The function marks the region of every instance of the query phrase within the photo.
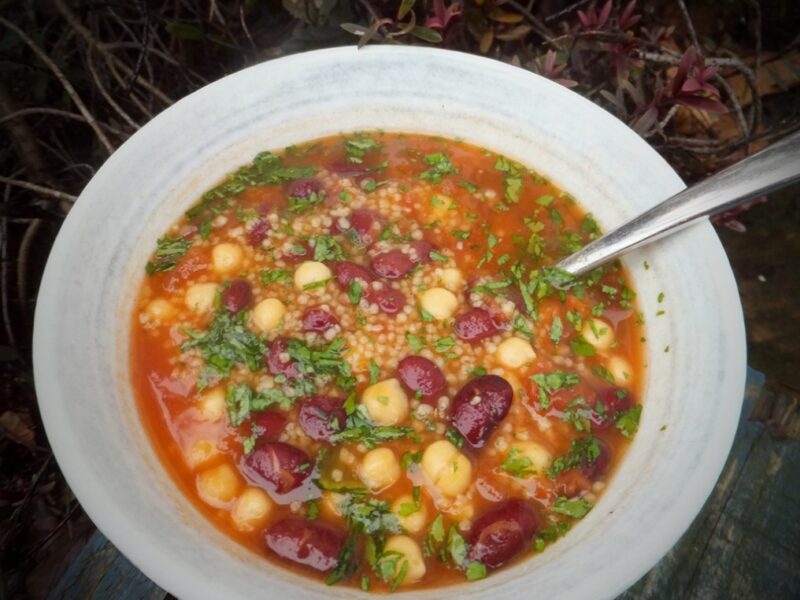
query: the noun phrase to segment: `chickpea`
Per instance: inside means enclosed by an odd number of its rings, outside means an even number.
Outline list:
[[[393,451],[386,447],[382,447],[371,450],[365,454],[358,469],[358,474],[360,478],[371,491],[375,492],[383,490],[391,486],[399,479],[401,472],[399,463]]]
[[[463,454],[450,442],[446,440],[439,440],[429,445],[424,452],[421,464],[424,473],[443,494],[450,497],[455,497],[462,493],[469,487],[472,477],[472,466],[468,458]]]
[[[509,451],[516,450],[519,456],[528,459],[531,463],[531,467],[535,472],[526,476],[541,475],[550,467],[553,460],[553,456],[548,450],[538,443],[530,441],[514,441]]]
[[[212,248],[212,265],[214,270],[219,274],[228,275],[236,272],[241,269],[244,259],[244,251],[238,244],[225,242],[218,244]]]
[[[200,466],[208,462],[219,454],[218,448],[214,442],[210,440],[197,440],[189,449],[187,459],[188,464],[193,468]]]
[[[419,545],[413,538],[403,535],[389,536],[384,547],[384,552],[396,552],[404,556],[397,562],[397,566],[394,575],[395,577],[402,567],[402,563],[406,561],[408,565],[406,574],[400,585],[402,586],[414,583],[423,578],[426,572],[425,562]]]
[[[372,385],[365,389],[361,398],[361,402],[365,407],[372,421],[378,425],[395,425],[406,419],[409,413],[409,404],[407,395],[397,379],[391,378]]]
[[[633,382],[633,371],[631,365],[624,357],[616,355],[611,357],[607,363],[607,369],[612,376],[616,384],[625,387],[630,386]]]
[[[230,465],[226,463],[203,471],[197,476],[196,484],[198,493],[202,500],[213,506],[221,508],[230,503],[237,495],[241,487],[241,482],[235,469]]]
[[[462,288],[464,281],[463,276],[460,270],[456,268],[447,268],[442,270],[440,277],[440,281],[444,287],[453,292],[457,292]]]
[[[231,512],[231,517],[235,526],[238,530],[248,532],[256,530],[263,525],[271,512],[273,507],[273,502],[264,491],[259,488],[251,487],[247,487],[238,499]]]
[[[198,283],[189,287],[186,293],[184,301],[187,307],[194,312],[201,314],[213,311],[217,293],[219,286],[214,283]]]
[[[615,336],[611,325],[602,319],[592,318],[585,323],[582,329],[582,337],[599,351],[607,350],[614,341]]]
[[[198,403],[198,408],[203,418],[210,421],[216,421],[222,419],[225,415],[227,411],[226,407],[225,392],[224,388],[220,387],[215,387],[204,394],[200,399]]]
[[[444,320],[449,318],[454,314],[458,307],[458,300],[452,292],[444,288],[431,288],[419,294],[418,300],[421,308],[429,313],[437,320]]]
[[[315,261],[306,261],[299,265],[294,274],[294,281],[295,287],[299,290],[307,290],[308,286],[312,286],[331,279],[332,273],[330,269],[323,263]]]
[[[397,498],[392,505],[391,510],[396,514],[403,529],[409,533],[418,533],[424,530],[428,521],[428,510],[425,504],[420,500],[419,506],[416,506],[412,496],[408,493]],[[409,509],[415,509],[414,511],[409,513]]]
[[[287,310],[284,304],[279,300],[275,298],[268,298],[259,302],[254,308],[252,314],[253,323],[257,329],[264,333],[268,333],[277,329],[281,326]]]
[[[527,341],[517,337],[512,337],[505,340],[498,345],[496,355],[499,362],[504,366],[510,368],[518,368],[533,361],[537,356],[531,344]]]
[[[161,323],[168,321],[175,315],[175,308],[168,300],[161,298],[156,298],[148,303],[145,312],[149,320]]]

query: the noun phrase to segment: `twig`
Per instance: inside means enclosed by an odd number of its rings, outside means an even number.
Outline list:
[[[531,24],[534,30],[549,43],[554,43],[554,35],[552,31],[528,9],[522,5],[516,0],[506,0],[506,3],[513,7],[523,15]]]
[[[578,0],[578,1],[563,9],[544,18],[544,22],[550,22],[558,18],[566,15],[577,9],[582,7],[583,5],[587,4],[592,0]]]
[[[97,49],[106,61],[108,63],[114,63],[126,76],[131,77],[133,73],[132,69],[106,49],[78,19],[72,11],[62,0],[54,0],[56,7],[75,31],[90,45]],[[138,86],[143,87],[156,97],[169,106],[174,103],[172,99],[148,80],[142,77],[138,77],[135,82]]]
[[[240,3],[239,10],[240,23],[243,30],[253,49],[253,50],[257,50],[257,47],[250,33],[246,23],[244,12],[244,5]]]
[[[92,57],[93,49],[89,47],[85,58],[88,69],[100,93],[112,108],[128,125],[137,130],[141,127],[136,123],[133,119],[111,96],[105,88],[96,71]]]
[[[28,107],[30,108],[21,109],[0,118],[0,124],[25,116],[38,114],[58,116],[69,119],[85,122],[87,121],[82,115],[68,111],[46,107]],[[122,131],[105,123],[98,121],[98,125],[110,132],[119,135],[128,135]]]
[[[724,77],[718,74],[714,74],[714,79],[725,91],[731,103],[733,104],[738,126],[741,132],[742,136],[748,136],[751,132],[748,127],[741,104],[737,96]]]
[[[677,0],[677,2],[692,43],[700,56],[704,55],[702,48],[700,45],[693,23],[684,0]]]
[[[149,13],[144,0],[140,0],[139,7],[144,16],[143,35],[143,39],[140,46],[140,51],[137,56],[136,64],[134,66],[134,71],[125,89],[129,95],[138,78],[149,50],[150,42],[150,34]]]
[[[40,49],[37,44],[20,29],[3,17],[0,16],[0,23],[15,33],[36,55],[53,73],[62,85],[79,110],[95,133],[101,143],[110,155],[114,150],[113,146],[98,125],[96,120],[81,99],[77,92],[67,78],[43,50]]]
[[[9,520],[10,525],[4,533],[0,547],[5,547],[7,541],[13,530],[14,526],[26,509],[33,496],[41,478],[50,464],[53,456],[50,452],[34,475],[24,497],[14,510]]]
[[[677,111],[679,107],[676,103],[670,109],[667,114],[662,121],[658,123],[658,129],[663,133],[669,121],[673,118]]]
[[[26,553],[25,558],[28,559],[46,546],[53,537],[70,519],[76,511],[76,510],[80,508],[80,503],[74,498],[72,506],[64,517],[39,543]]]
[[[23,316],[26,320],[26,331],[32,330],[27,308],[27,291],[28,259],[32,245],[36,235],[40,229],[43,222],[42,219],[35,219],[30,222],[23,235],[17,255],[17,295]]]
[[[27,181],[0,176],[0,183],[20,187],[39,194],[59,200],[66,201],[74,203],[78,197],[61,191],[38,185]]]

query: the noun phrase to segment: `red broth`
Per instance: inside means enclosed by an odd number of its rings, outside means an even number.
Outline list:
[[[208,193],[161,238],[144,277],[132,326],[132,376],[141,416],[165,467],[200,511],[226,534],[272,562],[322,581],[378,591],[439,586],[479,578],[545,550],[594,506],[637,429],[643,373],[641,321],[627,274],[617,263],[577,280],[547,267],[600,234],[595,222],[574,200],[535,172],[498,154],[454,140],[377,132],[325,138],[275,154],[263,153]]]

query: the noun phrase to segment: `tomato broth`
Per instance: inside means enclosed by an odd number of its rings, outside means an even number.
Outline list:
[[[132,325],[132,378],[141,417],[162,461],[186,496],[221,530],[267,560],[328,583],[378,591],[432,587],[491,576],[491,572],[544,551],[592,509],[637,430],[643,374],[641,318],[627,274],[617,262],[577,279],[550,266],[601,234],[595,222],[572,197],[529,168],[503,156],[459,141],[417,135],[371,132],[325,138],[274,153],[264,151],[205,195],[159,240],[142,282]]]

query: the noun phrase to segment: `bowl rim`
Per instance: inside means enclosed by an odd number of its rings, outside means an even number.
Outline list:
[[[42,277],[34,324],[33,349],[35,382],[45,430],[59,465],[74,494],[98,528],[138,567],[158,584],[175,593],[189,597],[203,594],[203,584],[198,577],[193,581],[169,567],[169,553],[149,544],[150,537],[125,518],[119,518],[104,501],[102,479],[89,469],[83,470],[75,458],[69,432],[61,426],[57,413],[64,402],[56,379],[46,375],[52,358],[45,350],[50,334],[45,323],[53,317],[53,302],[42,302],[52,290],[57,290],[59,277],[52,257],[60,252],[65,244],[66,232],[78,230],[81,200],[87,194],[88,184],[65,221],[53,247]],[[654,542],[646,551],[633,556],[626,576],[612,582],[604,580],[596,590],[597,597],[617,595],[645,573],[671,548],[692,522],[707,499],[725,463],[735,433],[740,407],[729,411],[727,422],[721,424],[726,441],[709,450],[706,467],[706,485],[686,490],[682,510],[674,515],[674,521],[682,524],[669,536],[665,536]],[[168,115],[179,112],[189,98],[202,94],[209,88],[223,85],[227,78],[246,71],[267,69],[276,64],[301,66],[305,61],[316,61],[320,56],[339,57],[343,60],[359,60],[357,52],[377,55],[389,53],[415,60],[446,55],[452,60],[470,64],[474,69],[493,69],[536,77],[532,73],[505,63],[466,53],[433,48],[372,46],[358,50],[352,45],[293,54],[256,64],[211,83],[186,96],[151,119],[142,129],[154,129]],[[737,294],[731,324],[731,335],[736,342],[730,350],[732,360],[741,366],[738,378],[731,372],[730,389],[744,390],[745,368],[745,344],[743,320]],[[656,151],[614,117],[587,99],[580,97],[589,110],[593,110],[616,122],[621,134],[632,136],[639,141],[641,151],[651,153],[650,159],[660,161],[666,169],[673,170]],[[122,144],[97,172],[113,169],[125,161],[126,149],[137,136],[138,131]],[[714,237],[713,229],[707,221],[694,227]],[[731,272],[723,275],[731,292],[737,291]]]

